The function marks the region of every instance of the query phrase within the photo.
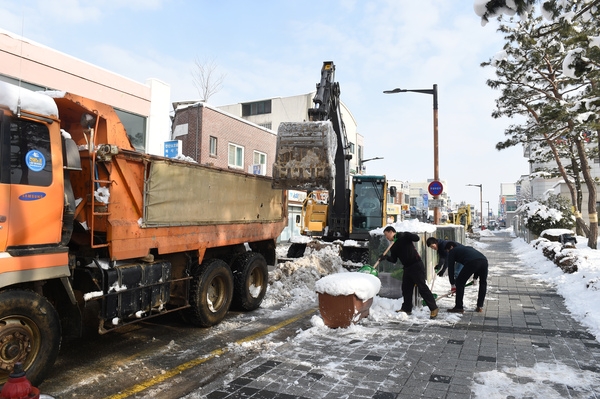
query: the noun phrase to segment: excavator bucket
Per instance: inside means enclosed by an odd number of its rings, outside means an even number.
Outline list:
[[[309,190],[332,190],[336,173],[334,160],[337,149],[337,136],[330,121],[319,121],[317,122],[302,122],[298,123],[286,122],[281,123],[278,129],[276,157],[273,167],[273,188],[278,189]]]

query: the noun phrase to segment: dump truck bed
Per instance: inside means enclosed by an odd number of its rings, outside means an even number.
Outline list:
[[[196,163],[137,152],[130,143],[126,132],[113,108],[67,92],[55,100],[58,105],[62,128],[69,133],[79,148],[82,170],[70,172],[74,196],[78,203],[74,217],[86,231],[75,230],[74,239],[83,244],[88,243],[93,248],[107,247],[111,260],[119,260],[146,256],[153,248],[160,254],[197,250],[201,253],[209,248],[276,239],[287,224],[287,206],[284,191],[271,188],[271,178],[246,173],[242,171],[221,169]],[[85,130],[80,123],[82,114],[94,114],[95,122],[93,132]]]
[[[272,189],[271,178],[168,159],[161,157],[125,151],[113,156],[110,162],[98,163],[97,170],[101,180],[100,187],[108,190],[109,194],[106,204],[91,199],[88,162],[86,150],[82,155],[83,170],[72,174],[75,197],[83,199],[77,210],[77,220],[85,223],[92,236],[102,233],[106,234],[111,259],[118,260],[145,256],[155,247],[159,253],[170,253],[224,246],[277,238],[287,223],[285,197],[282,190]]]

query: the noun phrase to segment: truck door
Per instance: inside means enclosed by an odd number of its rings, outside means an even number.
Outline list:
[[[7,218],[3,224],[5,246],[33,247],[37,245],[52,244],[60,242],[62,227],[62,213],[64,205],[64,198],[60,135],[51,136],[49,127],[54,129],[59,127],[41,122],[10,118],[2,123],[4,135],[4,149],[2,163],[3,169],[9,168],[8,173],[2,171],[2,187],[7,180],[11,185],[2,188],[0,212],[4,210]]]

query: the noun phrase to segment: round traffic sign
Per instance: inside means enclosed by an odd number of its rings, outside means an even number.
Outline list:
[[[437,196],[442,194],[443,190],[443,186],[441,182],[437,181],[433,181],[429,184],[428,188],[428,192],[433,196]]]

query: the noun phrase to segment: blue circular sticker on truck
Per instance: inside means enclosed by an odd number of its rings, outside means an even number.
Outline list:
[[[37,150],[30,150],[26,155],[25,160],[27,167],[34,172],[38,172],[43,170],[46,164],[45,158],[43,154]]]

